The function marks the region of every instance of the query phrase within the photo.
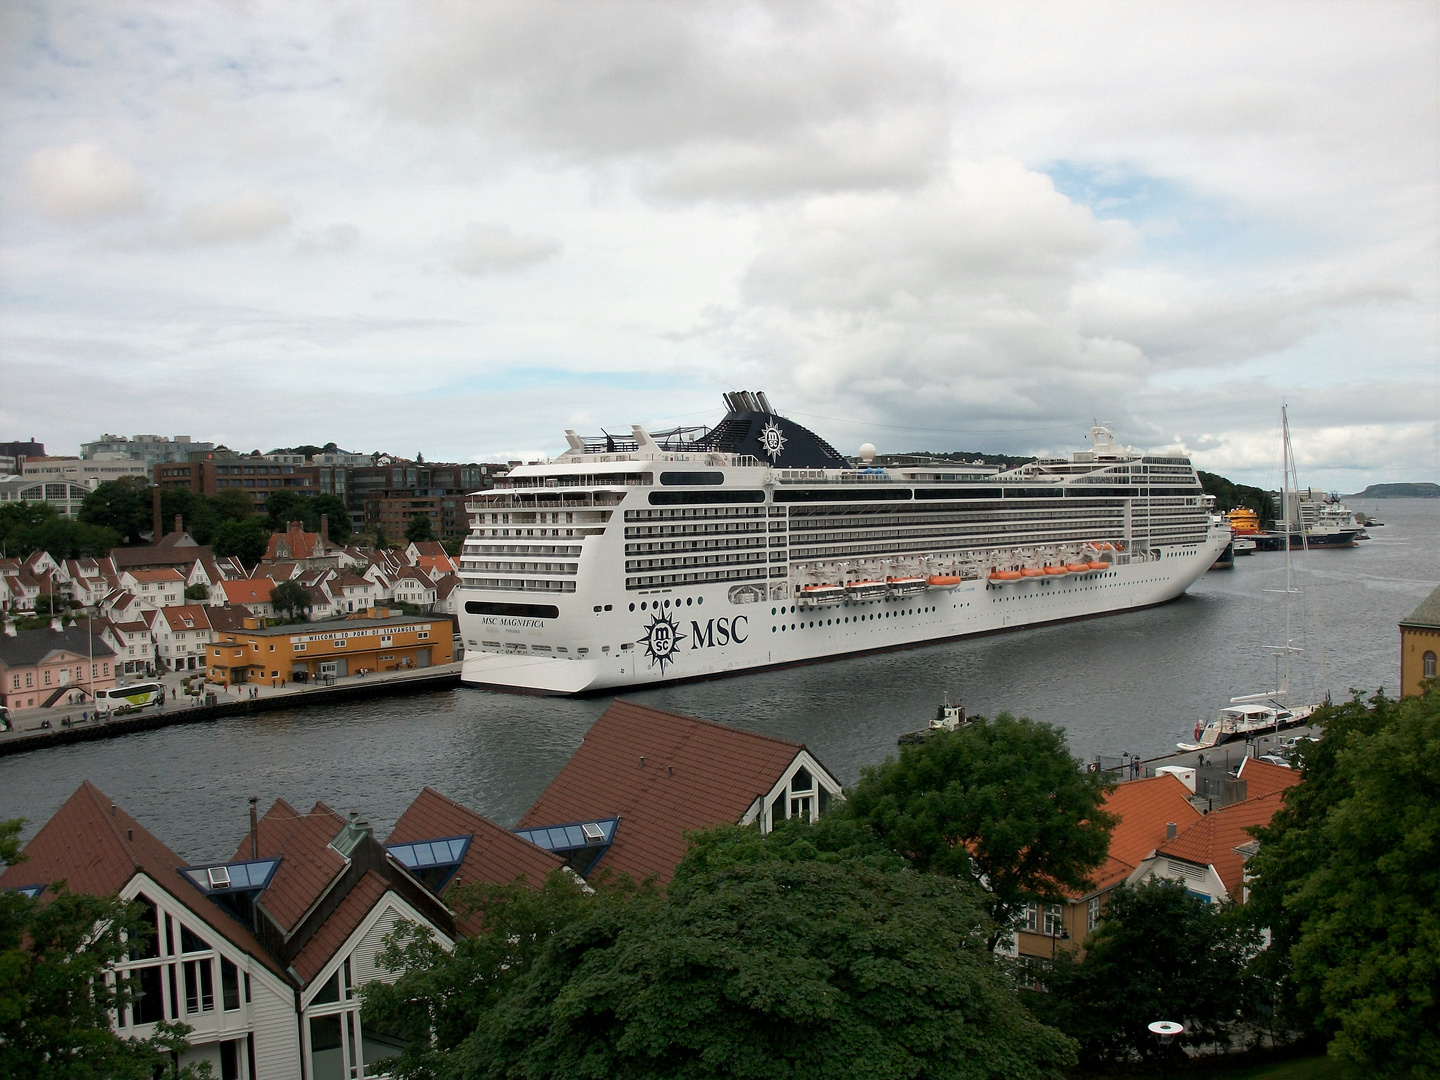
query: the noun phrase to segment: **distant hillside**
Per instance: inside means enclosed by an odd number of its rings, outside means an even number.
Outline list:
[[[1237,484],[1221,476],[1201,470],[1196,471],[1205,493],[1215,496],[1217,511],[1224,513],[1241,506],[1254,510],[1262,520],[1274,518],[1274,510],[1269,493],[1251,486]]]
[[[1390,483],[1369,485],[1364,491],[1345,496],[1345,498],[1366,498],[1375,499],[1398,498],[1440,498],[1440,484],[1424,482],[1414,483]]]

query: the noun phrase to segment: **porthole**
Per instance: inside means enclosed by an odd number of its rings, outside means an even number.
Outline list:
[[[703,596],[701,596],[696,599],[697,606],[703,605]]]
[[[634,612],[636,609],[636,605],[633,603],[629,603],[629,611]]]
[[[686,601],[686,606],[691,606],[692,604],[693,598],[687,596]]]
[[[648,610],[648,602],[642,602],[640,606],[642,612]]]

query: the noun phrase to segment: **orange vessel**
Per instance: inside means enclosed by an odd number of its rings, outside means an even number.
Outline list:
[[[1231,510],[1226,516],[1234,533],[1238,535],[1253,535],[1261,532],[1258,514],[1254,511],[1242,506]]]

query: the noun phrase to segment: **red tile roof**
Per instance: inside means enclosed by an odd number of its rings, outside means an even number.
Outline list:
[[[1244,859],[1235,849],[1252,841],[1247,828],[1259,825],[1267,825],[1282,804],[1283,789],[1260,797],[1248,799],[1211,812],[1176,837],[1158,846],[1156,852],[1202,865],[1213,865],[1232,897],[1238,899],[1242,893]]]
[[[160,609],[171,630],[182,631],[210,629],[211,625],[208,614],[209,609],[205,605],[194,604],[180,605]]]
[[[304,984],[308,985],[359,926],[390,889],[386,880],[373,869],[365,873],[295,957],[292,965]]]
[[[617,699],[588,731],[581,746],[521,820],[520,827],[548,826],[620,816],[613,844],[595,869],[629,874],[638,880],[653,874],[666,883],[686,851],[684,831],[738,822],[758,797],[768,793],[804,745]]]
[[[1299,783],[1302,777],[1296,770],[1246,757],[1242,762],[1237,776],[1246,782],[1246,799],[1253,799],[1284,790]]]
[[[138,569],[125,571],[131,578],[139,582],[153,582],[184,581],[184,576],[179,571],[173,568],[163,569]]]
[[[219,583],[229,604],[266,604],[271,602],[271,595],[275,587],[275,582],[269,577],[229,581],[223,581]]]
[[[71,891],[102,896],[119,891],[139,872],[148,875],[210,928],[284,978],[283,972],[250,931],[205,897],[178,870],[188,863],[86,780],[25,847],[26,860],[0,873],[0,889],[44,883],[50,885],[64,879]]]
[[[447,890],[458,885],[478,883],[507,884],[523,877],[529,885],[538,887],[549,873],[565,866],[564,860],[534,845],[488,819],[427,786],[401,815],[385,844],[411,843],[468,835],[472,836],[464,861],[447,886]],[[457,925],[466,936],[477,932],[478,926],[473,919],[460,919]]]
[[[319,801],[309,814],[301,814],[282,799],[277,799],[258,824],[259,857],[264,858],[282,857],[282,861],[269,885],[260,896],[259,902],[287,934],[294,930],[304,915],[346,866],[346,861],[330,844],[345,824],[345,819]],[[233,856],[236,861],[251,859],[251,842],[247,835]]]
[[[1189,791],[1185,784],[1173,775],[1165,775],[1122,783],[1106,797],[1105,809],[1121,818],[1113,830],[1106,863],[1094,874],[1091,892],[1107,889],[1122,881],[1166,839],[1168,823],[1176,824],[1178,834],[1203,817],[1188,801]]]

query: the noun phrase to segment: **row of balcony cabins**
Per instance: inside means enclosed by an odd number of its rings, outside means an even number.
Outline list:
[[[235,558],[218,556],[186,535],[177,519],[176,528],[156,545],[115,549],[105,558],[58,560],[41,551],[25,559],[0,560],[0,610],[5,638],[0,640],[0,704],[12,709],[83,706],[92,692],[160,672],[200,672],[223,685],[244,679],[347,674],[358,668],[373,670],[450,661],[457,567],[439,542],[411,543],[408,547],[380,551],[329,544],[325,527],[315,534],[292,522],[284,533],[273,534],[264,558],[252,574]],[[229,649],[217,658],[216,645],[228,645],[277,616],[271,593],[286,580],[298,583],[309,599],[304,611],[311,622],[370,620],[395,605],[430,616],[423,631],[435,647],[415,651],[377,650],[323,661],[325,669],[296,655],[283,669],[263,663],[236,664]],[[50,630],[16,631],[14,618],[35,611],[42,596],[56,596],[88,613],[70,627],[53,617]],[[187,599],[198,587],[205,598]]]
[[[277,797],[262,816],[251,799],[249,833],[239,831],[235,848],[207,861],[183,858],[87,780],[24,847],[27,859],[0,874],[0,889],[19,889],[46,902],[61,886],[143,904],[149,934],[113,973],[144,992],[111,1018],[117,1031],[144,1038],[160,1020],[180,1020],[194,1028],[180,1064],[208,1060],[220,1080],[316,1080],[385,1076],[401,1039],[363,1015],[359,988],[397,975],[376,960],[385,938],[403,919],[420,927],[444,948],[480,929],[456,891],[476,883],[540,885],[553,873],[587,884],[606,874],[666,884],[686,850],[685,831],[733,823],[769,830],[784,818],[812,819],[844,797],[840,783],[804,745],[617,699],[588,731],[579,749],[514,827],[508,829],[426,786],[383,837],[354,811],[345,815],[318,801],[306,812]],[[1088,890],[1028,909],[1022,928],[1001,948],[1042,969],[1065,938],[1078,943],[1103,917],[1107,895],[1123,882],[1164,876],[1213,901],[1247,900],[1244,866],[1255,846],[1245,829],[1268,822],[1297,773],[1249,759],[1240,769],[1248,796],[1205,815],[1193,807],[1185,784],[1171,773],[1123,783],[1109,796],[1106,808],[1119,817],[1107,859]]]

